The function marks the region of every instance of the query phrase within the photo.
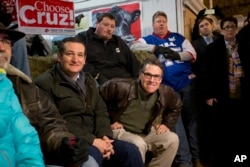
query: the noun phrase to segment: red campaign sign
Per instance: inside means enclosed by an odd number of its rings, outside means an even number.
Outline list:
[[[19,30],[29,34],[58,35],[60,34],[65,35],[75,35],[75,27],[74,6],[73,2],[60,0],[17,0],[16,9],[17,7],[17,14],[18,18]]]
[[[12,22],[16,22],[17,21],[17,17],[16,8],[15,9],[16,3],[15,5],[16,1],[17,0],[3,0],[2,3],[6,3],[9,4],[9,11],[12,15]]]

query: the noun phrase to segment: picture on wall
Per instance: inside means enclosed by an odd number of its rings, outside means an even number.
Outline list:
[[[92,25],[95,26],[96,22],[96,16],[104,12],[108,12],[114,15],[116,20],[116,26],[114,34],[118,35],[119,36],[128,44],[141,37],[141,18],[140,20],[141,13],[140,4],[139,2],[135,2],[133,3],[128,3],[124,4],[116,5],[109,7],[96,9],[91,11],[92,19]]]

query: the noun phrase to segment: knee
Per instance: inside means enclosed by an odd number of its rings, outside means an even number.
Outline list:
[[[165,148],[170,148],[168,147],[176,148],[177,149],[179,145],[179,138],[177,134],[173,132],[170,132],[167,136],[166,140],[167,140],[164,145]]]
[[[126,150],[128,155],[131,155],[139,151],[137,150],[139,149],[138,146],[132,143],[126,143],[125,150]]]
[[[134,143],[138,148],[140,151],[141,152],[142,152],[146,153],[147,149],[147,143],[144,141],[142,140]]]

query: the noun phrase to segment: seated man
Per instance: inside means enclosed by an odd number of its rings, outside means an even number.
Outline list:
[[[173,87],[174,90],[178,92],[182,100],[183,104],[182,110],[178,121],[174,129],[177,134],[179,138],[179,146],[175,160],[175,166],[180,167],[184,166],[186,167],[201,166],[199,158],[199,148],[197,132],[198,129],[197,124],[197,106],[195,102],[196,99],[194,97],[196,92],[194,88],[195,82],[195,76],[192,70],[191,66],[191,62],[194,62],[196,59],[196,54],[195,50],[189,40],[187,40],[184,36],[180,34],[175,32],[171,32],[168,28],[168,17],[164,11],[156,11],[152,17],[152,23],[153,33],[149,35],[143,37],[132,43],[130,47],[133,50],[141,50],[148,51],[154,53],[157,58],[161,61],[164,66],[164,70],[163,74],[162,83],[169,86]]]
[[[86,59],[85,46],[80,39],[69,37],[63,39],[59,45],[59,48],[57,56],[58,62],[53,68],[36,77],[35,83],[49,95],[56,105],[60,113],[67,122],[67,126],[70,132],[74,134],[77,138],[82,136],[86,137],[89,147],[89,154],[94,157],[101,167],[103,162],[108,167],[114,166],[115,167],[142,167],[144,166],[138,150],[136,146],[130,143],[117,140],[113,140],[113,134],[111,128],[106,106],[102,99],[99,95],[95,80],[91,75],[82,71]]]
[[[0,166],[4,167],[9,166],[15,166],[19,167],[24,166],[30,166],[43,167],[44,163],[42,154],[38,135],[35,129],[32,127],[27,118],[22,112],[21,106],[15,93],[11,82],[6,76],[6,69],[10,61],[11,57],[11,50],[12,42],[17,40],[24,35],[22,34],[24,33],[7,30],[0,27],[0,130]]]
[[[4,55],[8,60],[5,66],[6,66],[7,77],[11,80],[15,91],[21,104],[24,113],[28,118],[30,122],[36,129],[39,135],[42,149],[44,155],[43,157],[46,164],[63,165],[71,163],[77,163],[81,164],[86,161],[88,157],[86,140],[83,138],[77,138],[66,129],[64,121],[57,110],[54,104],[34,85],[29,77],[14,67],[9,64],[11,57],[11,42],[9,44],[5,42],[11,41],[9,39],[15,39],[12,43],[24,36],[25,34],[20,32],[6,29],[4,25],[0,24],[0,34],[5,36],[0,43],[0,56]],[[84,163],[85,167],[93,167],[89,165],[93,160],[96,163],[91,157],[88,161]],[[73,139],[77,140],[74,147],[69,141]],[[40,150],[40,144],[39,147]]]
[[[175,126],[182,106],[182,103],[178,95],[171,87],[162,85],[161,84],[163,73],[163,66],[161,62],[155,58],[152,59],[146,59],[142,65],[139,76],[139,79],[123,79],[119,78],[108,81],[100,86],[100,93],[107,105],[112,122],[111,126],[114,133],[114,138],[133,143],[138,147],[142,157],[145,163],[145,155],[148,150],[154,153],[153,159],[149,162],[148,167],[170,167],[175,157],[178,147],[179,140],[177,135],[170,130]]]

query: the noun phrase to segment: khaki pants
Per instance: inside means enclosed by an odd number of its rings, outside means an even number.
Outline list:
[[[152,148],[157,148],[156,151],[158,152],[158,156],[154,157],[148,165],[148,167],[171,167],[173,161],[177,152],[179,141],[178,137],[175,133],[170,131],[160,134],[156,135],[156,129],[152,126],[150,133],[147,135],[142,135],[142,136],[128,132],[124,129],[121,129],[113,130],[114,138],[117,139],[129,142],[135,144],[138,148],[143,160],[144,163],[145,161],[145,155],[147,151],[152,151]]]

